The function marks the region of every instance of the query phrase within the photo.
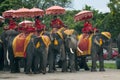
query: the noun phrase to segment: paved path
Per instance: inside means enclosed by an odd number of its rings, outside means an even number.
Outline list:
[[[64,73],[60,73],[62,72],[58,71],[54,73],[48,73],[44,75],[42,74],[31,74],[27,75],[23,73],[12,74],[8,72],[0,72],[0,80],[120,80],[120,70],[114,69],[106,69],[106,71],[104,72],[93,72],[81,70],[77,72],[73,73],[68,73],[70,72]]]

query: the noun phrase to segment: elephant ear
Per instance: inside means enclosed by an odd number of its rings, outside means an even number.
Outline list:
[[[74,29],[68,29],[63,32],[67,35],[72,35],[74,33]]]

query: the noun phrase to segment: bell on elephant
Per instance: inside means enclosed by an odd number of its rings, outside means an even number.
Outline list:
[[[54,44],[54,45],[58,45],[58,41],[55,37]]]

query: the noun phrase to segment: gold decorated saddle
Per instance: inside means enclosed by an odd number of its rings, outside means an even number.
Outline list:
[[[17,35],[13,41],[12,45],[13,47],[14,57],[25,57],[25,54],[26,48],[30,40],[32,33],[27,36],[23,33],[22,33],[18,35]]]
[[[81,34],[78,39],[79,39],[77,50],[77,56],[81,56],[90,55],[91,53],[91,52],[92,38],[93,34],[89,35],[85,34]]]

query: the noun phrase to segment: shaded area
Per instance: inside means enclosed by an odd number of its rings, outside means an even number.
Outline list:
[[[0,77],[0,79],[16,79],[18,77]]]

